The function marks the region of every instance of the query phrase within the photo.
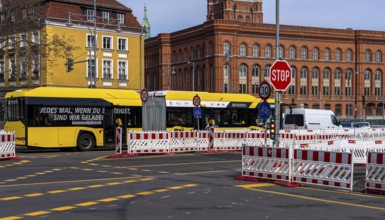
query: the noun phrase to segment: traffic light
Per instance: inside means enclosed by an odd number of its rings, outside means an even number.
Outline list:
[[[270,133],[270,139],[275,140],[276,140],[276,133],[275,120],[276,119],[272,118],[270,120],[270,125],[269,129]]]
[[[71,72],[73,70],[73,66],[74,64],[73,59],[67,58],[66,66],[66,70],[67,72]]]

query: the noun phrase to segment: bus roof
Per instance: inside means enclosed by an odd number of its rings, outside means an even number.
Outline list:
[[[202,102],[248,102],[252,103],[250,108],[256,108],[258,104],[263,101],[261,99],[249,94],[235,93],[215,93],[203,92],[181,91],[153,91],[149,92],[149,96],[160,97],[165,97],[165,101],[172,100],[187,101],[191,101],[196,94],[200,97]],[[268,103],[274,103],[274,99],[268,99]]]
[[[89,88],[80,88],[58,87],[38,87],[38,88],[18,90],[13,91],[6,94],[5,98],[29,97],[64,98],[99,98],[108,101],[114,105],[129,106],[141,106],[142,102],[140,98],[140,94],[134,90],[116,89]]]

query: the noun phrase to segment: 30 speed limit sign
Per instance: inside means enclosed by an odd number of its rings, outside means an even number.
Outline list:
[[[265,100],[269,98],[271,94],[271,89],[270,85],[267,81],[263,81],[260,85],[258,89],[259,95],[261,99]]]

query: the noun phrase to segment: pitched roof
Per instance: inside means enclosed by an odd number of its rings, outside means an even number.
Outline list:
[[[130,12],[132,12],[132,9],[129,8],[124,5],[118,1],[116,0],[96,0],[96,4],[98,8],[105,8],[119,10]],[[76,4],[81,5],[94,6],[94,0],[47,0],[45,1],[62,2],[70,4]]]

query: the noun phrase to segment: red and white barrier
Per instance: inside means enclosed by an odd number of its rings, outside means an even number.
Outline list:
[[[294,149],[294,156],[292,168],[293,172],[293,182],[305,184],[324,186],[336,188],[347,189],[351,191],[353,190],[353,172],[352,153],[335,152]]]
[[[366,181],[365,185],[366,189],[385,191],[385,153],[383,152],[368,152],[368,159],[366,169]]]
[[[244,146],[242,153],[242,176],[247,177],[252,177],[264,179],[271,179],[275,180],[288,181],[290,182],[291,178],[289,162],[289,149],[266,147],[262,147]]]
[[[167,132],[136,132],[132,133],[128,133],[127,136],[127,142],[128,154],[141,154],[162,153],[168,153],[170,152],[169,147],[169,133]]]
[[[9,159],[14,158],[16,157],[15,140],[15,133],[9,133],[3,132],[5,133],[0,133],[0,159]]]
[[[122,154],[122,128],[120,127],[116,127],[115,138],[115,154],[118,155]]]

